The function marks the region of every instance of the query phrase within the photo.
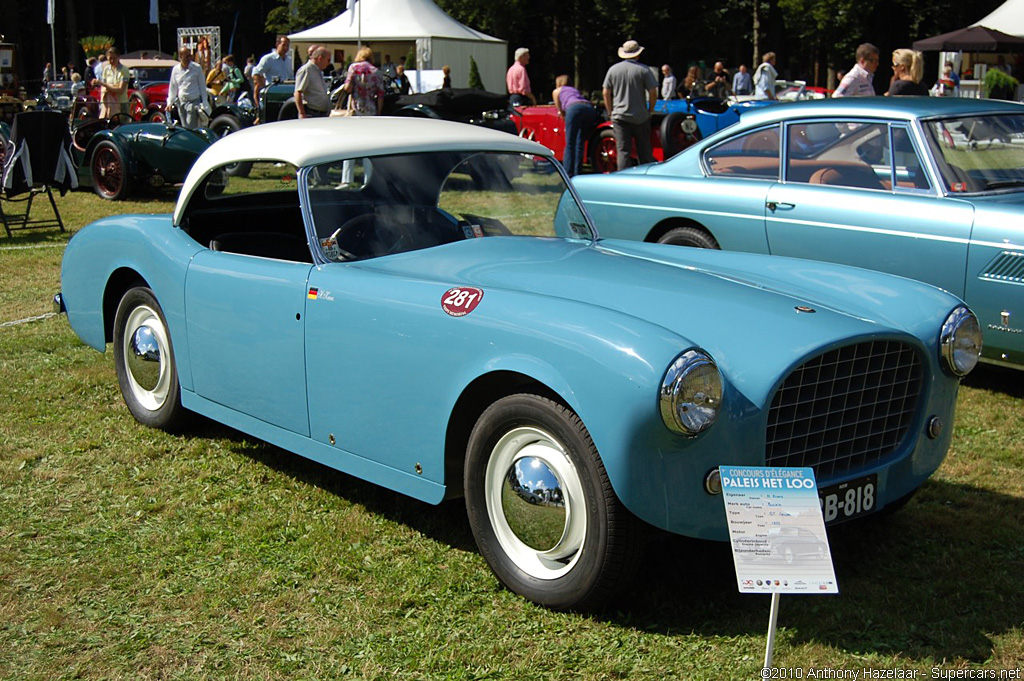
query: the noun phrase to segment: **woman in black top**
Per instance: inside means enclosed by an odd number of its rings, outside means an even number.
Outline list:
[[[927,96],[928,92],[924,85],[920,82],[923,74],[923,59],[921,53],[910,49],[901,48],[894,51],[892,55],[892,65],[894,76],[886,96],[909,95]]]

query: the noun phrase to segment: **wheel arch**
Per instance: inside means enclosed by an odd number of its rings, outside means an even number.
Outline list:
[[[652,243],[656,243],[667,233],[673,229],[681,227],[692,227],[700,230],[708,235],[717,241],[717,237],[704,225],[692,219],[680,217],[671,217],[662,220],[654,225],[644,239],[645,242]]]
[[[467,385],[456,401],[449,418],[445,439],[445,499],[463,497],[463,467],[471,431],[483,412],[494,402],[504,397],[517,393],[528,392],[548,398],[568,408],[573,409],[556,391],[535,377],[513,370],[497,370],[480,376]]]
[[[148,288],[152,288],[142,275],[133,268],[123,267],[111,273],[103,293],[102,310],[103,329],[106,342],[113,342],[114,320],[119,303],[127,291],[138,286],[144,286]]]

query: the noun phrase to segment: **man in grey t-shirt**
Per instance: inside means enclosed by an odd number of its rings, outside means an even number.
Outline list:
[[[652,150],[650,121],[657,97],[658,87],[657,79],[649,67],[639,62],[638,58],[644,49],[634,40],[628,40],[618,50],[618,56],[623,60],[609,68],[603,83],[603,100],[613,125],[617,151],[617,164],[619,171],[629,166],[631,140],[635,145],[640,163],[651,163],[655,161]]]

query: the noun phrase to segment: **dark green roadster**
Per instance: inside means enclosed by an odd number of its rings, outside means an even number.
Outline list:
[[[207,129],[192,130],[174,124],[158,123],[137,123],[126,114],[118,114],[110,119],[87,119],[74,124],[72,134],[73,145],[72,157],[76,167],[80,187],[91,187],[102,198],[112,200],[123,199],[140,187],[157,187],[181,184],[198,156],[216,140],[216,136]]]

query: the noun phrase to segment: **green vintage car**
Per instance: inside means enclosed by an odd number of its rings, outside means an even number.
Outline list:
[[[74,122],[72,133],[72,158],[76,167],[80,187],[91,187],[102,198],[112,200],[124,199],[132,192],[143,187],[159,188],[164,186],[181,184],[195,161],[218,137],[208,129],[191,130],[172,123],[136,123],[128,114],[118,114],[110,119],[88,119]]]

